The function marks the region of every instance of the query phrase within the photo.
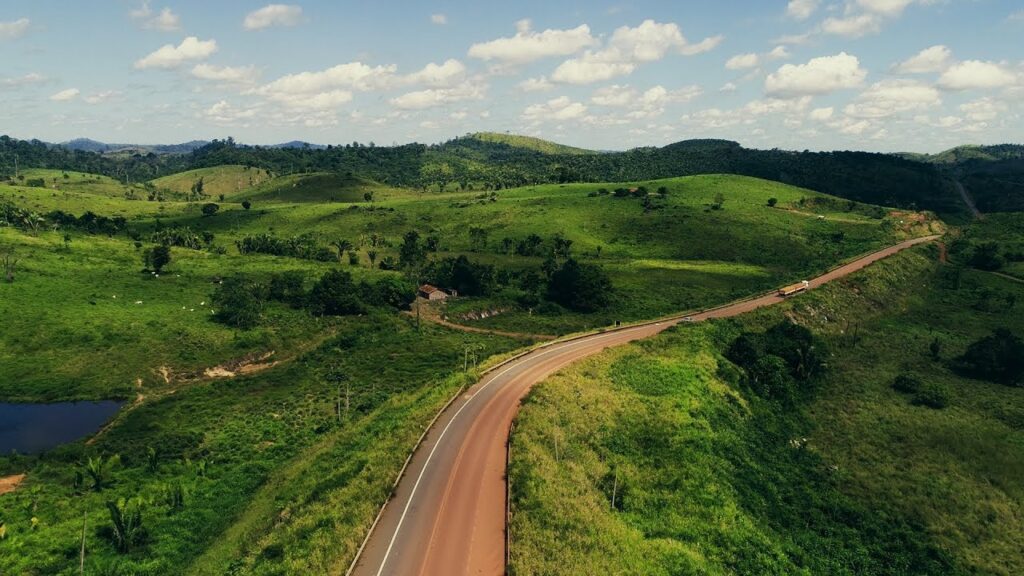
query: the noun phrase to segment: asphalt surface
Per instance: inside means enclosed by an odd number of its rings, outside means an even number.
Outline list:
[[[619,329],[550,344],[494,369],[454,401],[440,415],[414,453],[390,501],[385,505],[350,573],[354,575],[449,576],[472,575],[499,575],[505,573],[506,483],[506,459],[509,431],[522,399],[531,386],[569,364],[613,346],[652,336],[680,322],[729,317],[783,301],[782,297],[770,294],[679,318]],[[907,241],[868,255],[809,281],[812,289],[914,245],[934,240],[936,235]]]

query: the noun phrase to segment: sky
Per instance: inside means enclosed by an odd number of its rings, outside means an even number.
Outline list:
[[[726,138],[757,148],[936,152],[960,144],[1024,142],[1024,3],[1019,0],[518,0],[514,2],[419,0],[364,2],[303,0],[286,4],[224,0],[97,0],[88,2],[0,0],[0,134],[58,142],[82,136],[107,142],[149,144],[232,137],[243,143],[268,144],[297,140],[323,144],[439,142],[478,130],[524,134],[593,149],[616,150],[664,144],[691,138]]]

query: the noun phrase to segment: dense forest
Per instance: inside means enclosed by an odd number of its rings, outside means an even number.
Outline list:
[[[747,149],[734,142],[722,140],[689,140],[661,147],[644,147],[621,152],[595,153],[556,145],[544,146],[534,139],[498,138],[483,134],[463,136],[437,145],[411,144],[387,147],[355,143],[322,147],[263,147],[237,144],[233,139],[216,140],[187,154],[141,154],[114,156],[69,149],[36,141],[22,141],[0,136],[0,178],[14,177],[17,166],[61,169],[98,173],[134,182],[192,169],[231,164],[259,167],[280,174],[327,172],[358,175],[389,185],[434,190],[457,188],[493,190],[530,184],[634,181],[710,173],[731,173],[779,181],[862,202],[905,208],[928,209],[949,214],[964,209],[951,178],[964,178],[985,190],[974,191],[984,209],[1019,209],[1024,200],[1017,175],[1021,172],[1020,147],[990,147],[1000,154],[966,154],[954,157],[952,165],[932,157],[844,151],[823,152]],[[985,193],[991,182],[999,182],[1001,191],[991,200]]]

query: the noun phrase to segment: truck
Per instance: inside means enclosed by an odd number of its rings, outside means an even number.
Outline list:
[[[809,281],[803,280],[801,282],[780,288],[778,291],[778,295],[782,297],[786,297],[807,290],[809,287]]]

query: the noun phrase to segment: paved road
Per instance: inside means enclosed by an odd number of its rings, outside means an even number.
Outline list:
[[[550,344],[495,369],[459,397],[441,414],[414,454],[390,501],[386,505],[351,573],[355,575],[448,576],[503,574],[505,569],[506,471],[506,447],[510,426],[524,396],[532,385],[569,364],[610,347],[654,335],[683,320],[677,318]],[[864,257],[809,281],[812,288],[846,275],[908,247],[936,239],[937,235],[910,240]],[[772,294],[691,315],[692,321],[733,316],[784,300]]]

